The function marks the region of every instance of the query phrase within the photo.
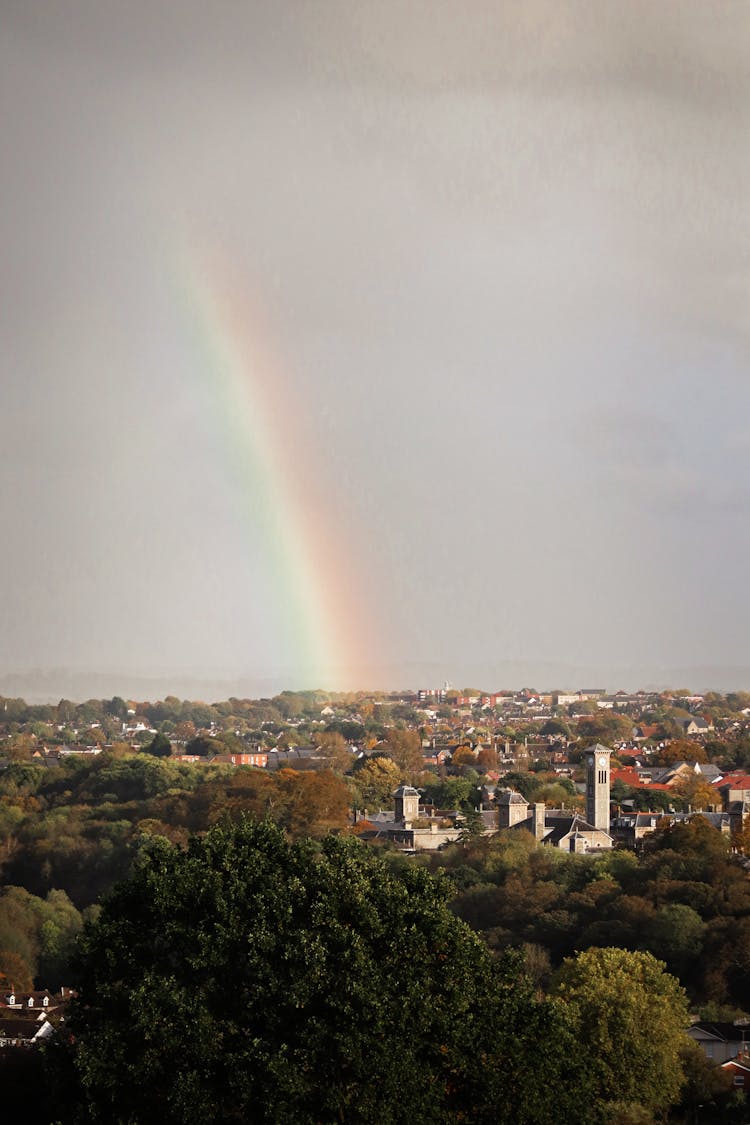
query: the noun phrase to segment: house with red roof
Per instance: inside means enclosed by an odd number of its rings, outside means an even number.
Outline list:
[[[746,1090],[750,1089],[750,1056],[744,1054],[721,1064],[721,1069],[730,1073],[732,1076],[734,1086],[739,1089]]]
[[[636,767],[628,766],[629,767],[612,768],[611,777],[613,783],[618,780],[633,788],[654,791],[667,791],[671,790],[671,785],[664,782],[655,782],[651,780],[651,771],[639,771]]]
[[[739,771],[733,771],[718,778],[712,782],[712,786],[721,794],[725,807],[732,801],[750,801],[750,775]]]

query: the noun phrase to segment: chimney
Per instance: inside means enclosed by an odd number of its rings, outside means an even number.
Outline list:
[[[541,841],[544,837],[545,827],[545,816],[546,808],[544,802],[537,802],[532,806],[533,814],[533,830],[534,836],[537,841]]]

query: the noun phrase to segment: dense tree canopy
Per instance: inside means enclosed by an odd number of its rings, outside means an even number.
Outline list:
[[[594,1099],[602,1108],[615,1103],[662,1111],[677,1100],[684,1080],[682,1057],[689,1044],[685,1032],[689,1022],[686,996],[676,979],[664,971],[665,966],[650,954],[614,948],[591,949],[564,963],[557,976],[553,990],[573,1011],[584,1062],[592,1077]]]
[[[181,852],[161,841],[143,859],[131,879],[116,889],[84,936],[78,1009],[70,1022],[75,1037],[74,1064],[83,1092],[83,1112],[95,1120],[189,1122],[195,1121],[409,1123],[430,1120],[543,1124],[549,1117],[552,1101],[566,1107],[565,1095],[537,1081],[535,1054],[546,1044],[547,1079],[560,1080],[572,1045],[572,1026],[556,1004],[535,1001],[514,963],[496,965],[479,939],[446,908],[447,883],[410,864],[394,875],[380,858],[351,839],[328,837],[320,844],[288,841],[275,825],[243,822],[216,828]]]

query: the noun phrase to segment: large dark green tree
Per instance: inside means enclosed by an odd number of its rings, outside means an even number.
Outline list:
[[[493,968],[484,947],[446,907],[443,885],[415,866],[393,876],[382,862],[353,840],[329,837],[321,844],[291,843],[276,826],[246,821],[213,829],[182,852],[159,841],[132,876],[112,893],[83,939],[78,1008],[71,1019],[73,1068],[82,1090],[78,1118],[114,1122],[342,1122],[414,1122],[436,1113],[441,1120],[452,1120],[480,1086],[475,1074],[481,1039],[482,1006],[495,992]]]
[[[414,865],[392,874],[384,861],[352,839],[328,837],[321,843],[289,842],[278,827],[245,821],[217,827],[182,851],[159,842],[128,881],[116,888],[83,940],[79,1002],[70,1024],[74,1035],[73,1064],[83,1094],[79,1119],[115,1122],[283,1122],[414,1123],[422,1120],[544,1123],[552,1111],[547,1088],[559,1105],[559,1079],[570,1038],[556,1005],[537,1003],[513,964],[498,970],[480,940],[446,908],[447,884]],[[547,1043],[545,1084],[536,1081],[536,1051]]]
[[[169,738],[161,732],[157,732],[153,739],[143,747],[144,752],[160,758],[169,757],[172,752],[172,747]]]

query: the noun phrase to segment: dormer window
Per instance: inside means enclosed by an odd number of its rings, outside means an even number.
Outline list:
[[[30,996],[28,1000],[28,1006],[29,1008],[33,1008],[34,1004],[34,998]]]
[[[46,996],[43,999],[43,1006],[46,1007],[49,1005],[49,998],[50,997]]]
[[[15,994],[11,994],[8,999],[10,1006],[14,1006],[16,1002],[16,999]]]

